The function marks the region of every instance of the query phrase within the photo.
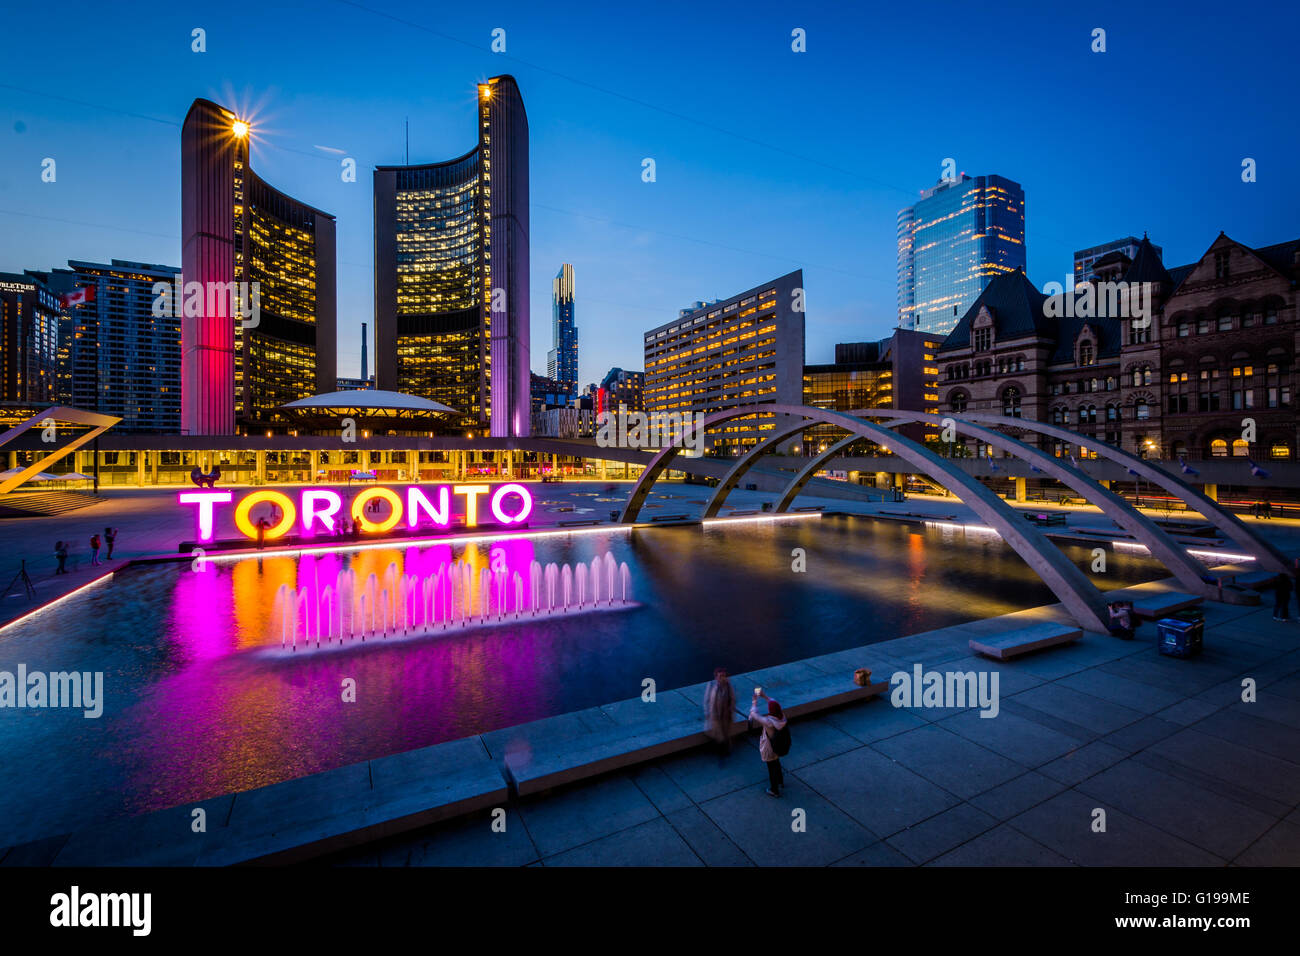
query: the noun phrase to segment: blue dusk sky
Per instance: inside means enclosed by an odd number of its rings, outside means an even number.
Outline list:
[[[550,280],[566,260],[576,268],[581,383],[597,380],[612,366],[642,368],[641,334],[696,300],[728,296],[801,266],[805,272],[808,362],[830,362],[834,342],[885,337],[895,325],[895,215],[938,178],[944,157],[971,175],[997,173],[1020,182],[1026,191],[1028,274],[1037,285],[1064,280],[1076,249],[1147,230],[1171,266],[1197,259],[1220,231],[1253,246],[1300,236],[1295,68],[1300,9],[1295,3],[1131,3],[878,4],[731,2],[433,4],[382,0],[239,4],[5,2],[0,80],[0,272],[52,268],[72,259],[124,259],[180,265],[179,126],[193,98],[207,97],[253,117],[253,166],[267,182],[338,217],[340,376],[359,372],[360,326],[373,312],[371,167],[403,162],[404,123],[409,117],[411,162],[452,159],[475,146],[475,82],[495,74],[512,73],[522,89],[531,131],[532,366],[543,373],[550,340]],[[357,183],[341,181],[340,158],[357,160]],[[191,29],[206,29],[207,53],[191,52]],[[56,159],[57,182],[40,181],[44,158]],[[1258,182],[1241,182],[1245,157],[1256,160]],[[807,52],[791,52],[793,29],[806,30]],[[490,51],[493,29],[505,29],[506,53]],[[1106,29],[1106,53],[1089,49],[1097,27]],[[642,160],[655,159],[657,181],[642,182]]]

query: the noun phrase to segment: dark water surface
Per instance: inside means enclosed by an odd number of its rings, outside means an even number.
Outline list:
[[[742,672],[1047,603],[1055,597],[997,536],[862,519],[812,519],[543,537],[513,542],[516,559],[576,563],[609,552],[630,568],[636,608],[514,624],[386,645],[372,640],[354,649],[280,657],[275,597],[280,585],[329,578],[349,564],[362,577],[393,564],[408,570],[453,556],[487,563],[486,546],[468,545],[378,549],[305,558],[279,557],[212,565],[200,575],[184,564],[137,568],[0,633],[0,669],[104,671],[104,716],[86,720],[80,711],[0,709],[0,846],[69,830],[93,821],[260,786],[320,770],[639,695],[646,676],[664,690],[708,680],[715,665]],[[1110,551],[1102,587],[1118,587],[1165,575],[1147,555]],[[1087,571],[1092,549],[1066,545],[1066,554]],[[794,548],[806,549],[807,573],[791,571]],[[342,702],[344,679],[356,680],[357,702]]]

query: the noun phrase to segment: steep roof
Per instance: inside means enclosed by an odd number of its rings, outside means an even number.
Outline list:
[[[1000,339],[1017,338],[1043,331],[1052,332],[1044,315],[1043,303],[1047,296],[1034,287],[1022,270],[995,276],[963,316],[939,350],[945,351],[969,346],[971,325],[982,307],[987,307],[993,317],[995,334]]]
[[[1172,290],[1171,274],[1166,269],[1159,254],[1145,235],[1139,245],[1132,263],[1124,277],[1124,281],[1130,283],[1140,282],[1163,283],[1163,288],[1167,292]]]
[[[1295,256],[1300,249],[1300,239],[1297,239],[1273,245],[1254,249],[1255,254],[1284,275],[1290,275],[1296,268]]]

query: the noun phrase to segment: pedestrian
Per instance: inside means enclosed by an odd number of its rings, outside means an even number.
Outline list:
[[[61,540],[56,542],[55,549],[55,553],[58,561],[58,565],[55,574],[67,574],[66,563],[68,556],[68,550],[66,542]]]
[[[92,566],[100,565],[99,552],[101,545],[100,536],[96,533],[91,536],[90,541],[90,545],[92,553]]]
[[[1121,639],[1130,640],[1134,638],[1135,628],[1132,611],[1132,602],[1120,601],[1112,603],[1108,606],[1110,618],[1109,630]]]
[[[764,694],[761,688],[756,688],[751,703],[749,717],[751,721],[756,721],[761,725],[760,742],[760,755],[768,770],[769,782],[768,794],[779,798],[781,789],[784,784],[783,773],[780,762],[780,757],[788,754],[791,741],[786,719],[778,702]],[[767,715],[760,715],[758,709],[758,702],[760,697],[767,701]]]
[[[257,549],[260,550],[264,548],[266,531],[271,526],[269,521],[264,517],[259,517],[256,523],[257,539]]]
[[[1284,622],[1289,621],[1289,606],[1292,589],[1292,580],[1290,572],[1282,572],[1277,577],[1275,587],[1275,603],[1273,621]]]
[[[106,527],[104,533],[104,540],[107,545],[105,559],[110,561],[113,557],[114,546],[117,535],[117,529],[112,527]]]
[[[730,727],[732,722],[735,706],[735,698],[734,691],[725,668],[715,668],[714,679],[708,686],[704,700],[704,710],[706,725],[706,734],[718,744],[720,758],[727,756],[731,749]]]

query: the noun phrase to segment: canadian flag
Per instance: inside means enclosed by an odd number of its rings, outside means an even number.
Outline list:
[[[95,297],[95,286],[88,286],[84,287],[80,287],[74,291],[60,296],[61,303],[64,307],[68,307],[89,302],[94,301]]]

